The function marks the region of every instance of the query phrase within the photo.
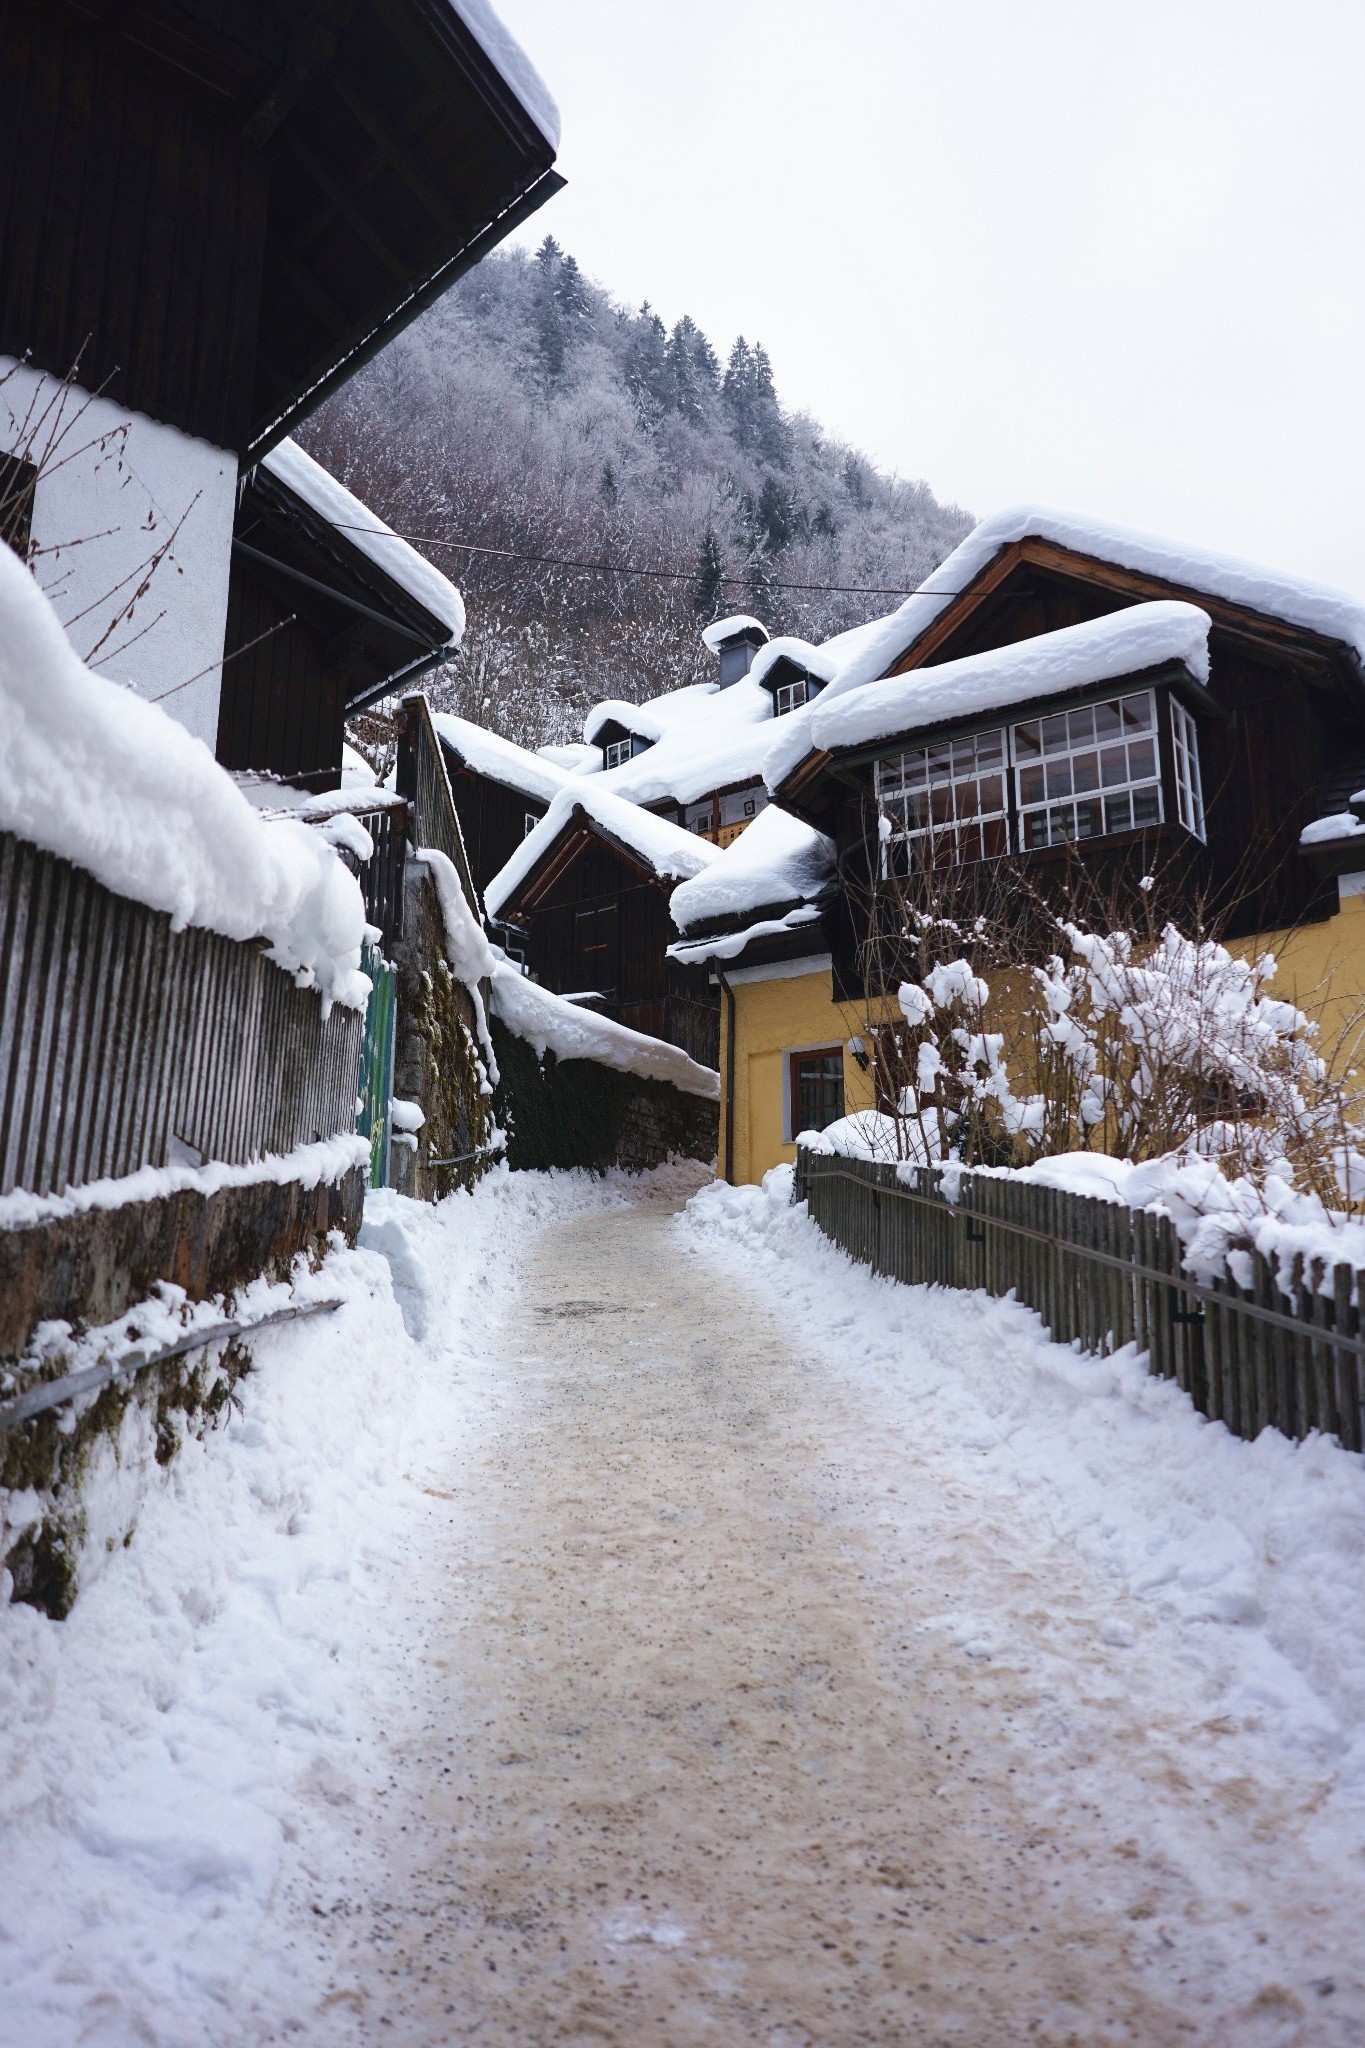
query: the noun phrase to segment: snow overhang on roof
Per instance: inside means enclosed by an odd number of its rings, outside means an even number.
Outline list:
[[[627,854],[662,882],[691,879],[718,857],[718,848],[604,788],[604,778],[573,779],[556,795],[544,817],[485,889],[485,908],[492,918],[508,914],[566,836],[587,829]]]
[[[1210,615],[1184,601],[1156,601],[1132,606],[1091,621],[934,666],[906,671],[837,695],[833,685],[813,703],[785,720],[765,759],[764,776],[774,795],[807,759],[903,740],[949,723],[1009,709],[1049,697],[1178,667],[1195,687],[1208,685]]]
[[[625,733],[654,743],[675,727],[706,716],[709,706],[723,694],[714,683],[685,686],[638,704],[622,700],[602,700],[589,711],[584,722],[584,741],[590,745],[600,744],[603,732],[615,725]]]
[[[803,675],[827,685],[836,671],[836,661],[832,656],[817,646],[792,636],[780,636],[767,642],[755,658],[749,672],[749,679],[772,692],[782,683]]]
[[[1002,553],[1020,543],[1043,541],[1085,560],[1168,585],[1172,593],[1197,602],[1203,599],[1337,643],[1357,666],[1365,662],[1365,604],[1347,593],[1224,555],[1105,522],[1033,505],[1009,509],[981,522],[895,612],[844,635],[829,646],[839,665],[826,695],[833,697],[886,676],[898,664],[914,656],[917,645],[988,573]]]
[[[718,655],[723,648],[743,642],[760,648],[768,639],[767,630],[760,621],[748,615],[733,615],[703,627],[700,638],[709,651]]]
[[[670,912],[678,931],[690,936],[708,928],[730,930],[738,923],[766,912],[770,916],[815,904],[831,890],[836,878],[834,842],[776,806],[769,806],[699,875],[681,883],[670,898]]]
[[[571,779],[568,771],[547,759],[469,721],[444,713],[432,713],[432,724],[441,742],[471,771],[535,801],[550,804]]]

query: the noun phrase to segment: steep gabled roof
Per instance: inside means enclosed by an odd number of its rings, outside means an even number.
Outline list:
[[[549,805],[571,779],[570,773],[539,753],[534,753],[467,720],[445,713],[432,713],[432,724],[440,740],[467,769],[529,798]]]
[[[489,916],[502,917],[532,905],[588,839],[596,838],[626,858],[642,874],[666,882],[685,880],[700,873],[719,854],[715,846],[602,787],[602,777],[572,780],[556,795],[547,813],[485,889],[485,906]]]

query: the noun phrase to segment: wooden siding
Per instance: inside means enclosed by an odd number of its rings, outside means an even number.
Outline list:
[[[470,861],[471,873],[481,903],[486,884],[499,872],[525,838],[526,815],[543,818],[547,805],[465,767],[449,749],[444,750],[452,791]]]
[[[344,692],[336,664],[329,659],[329,643],[320,630],[299,613],[298,605],[236,559],[231,572],[216,758],[228,769],[266,771],[316,791],[339,786],[344,732]]]
[[[8,5],[0,74],[0,348],[65,376],[89,336],[78,374],[81,384],[226,449],[245,446],[255,369],[268,189],[266,159],[244,139],[240,114],[141,58],[136,49],[58,6]]]
[[[207,1160],[241,1163],[354,1129],[361,1013],[337,1004],[325,1015],[318,993],[302,989],[258,947],[194,928],[174,933],[169,916],[110,891],[74,866],[5,833],[0,847],[0,1194],[19,1187],[41,1195],[170,1162],[175,1142]]]

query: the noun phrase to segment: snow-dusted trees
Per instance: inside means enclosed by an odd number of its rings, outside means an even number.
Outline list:
[[[914,587],[961,537],[969,522],[921,484],[901,484],[781,406],[765,350],[737,341],[723,375],[711,342],[687,315],[669,327],[649,305],[630,313],[589,282],[552,237],[535,253],[489,257],[322,409],[303,434],[310,449],[400,531],[413,535],[466,590],[471,623],[459,667],[435,687],[451,705],[531,744],[572,734],[588,704],[605,694],[636,699],[712,673],[696,636],[697,618],[739,608],[760,610],[772,628],[816,640],[889,607],[887,597],[783,590],[782,584],[835,584],[894,591]],[[670,570],[674,576],[618,576],[519,556]],[[509,552],[484,556],[438,545],[452,540]]]

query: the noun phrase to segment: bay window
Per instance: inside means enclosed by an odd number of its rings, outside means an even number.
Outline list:
[[[1166,813],[1161,752],[1166,747],[1178,821],[1196,837],[1205,838],[1205,823],[1194,720],[1182,704],[1169,697],[1165,731],[1156,692],[1144,689],[1073,709],[1043,714],[974,734],[905,749],[876,764],[876,789],[881,821],[884,872],[903,873],[928,858],[935,864],[959,863],[1119,834],[1162,823]]]

